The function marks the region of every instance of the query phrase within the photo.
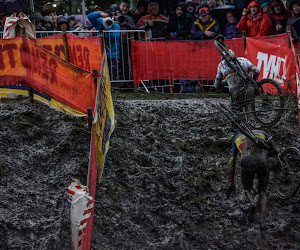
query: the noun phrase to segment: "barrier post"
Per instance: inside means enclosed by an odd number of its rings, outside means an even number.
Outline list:
[[[104,32],[103,31],[99,31],[100,43],[101,51],[102,55],[103,55],[105,47],[104,40]]]
[[[30,102],[33,103],[33,92],[34,92],[33,88],[32,88],[28,86],[28,94]],[[20,35],[26,37],[27,37],[26,33],[26,29],[23,27],[21,28],[20,29]]]
[[[286,27],[287,38],[288,40],[288,45],[290,49],[292,48],[291,43],[290,35],[291,31],[291,29],[289,25]]]
[[[246,38],[247,38],[246,34],[246,30],[243,30],[242,32],[242,36],[244,43],[244,52],[246,49]]]
[[[132,31],[130,34],[130,44],[131,46],[131,41],[134,41],[135,39],[134,34]],[[138,92],[138,85],[137,84],[133,84],[134,89],[133,90],[134,92]]]
[[[97,69],[93,69],[92,72],[92,74],[94,78],[94,83],[97,89],[97,84],[98,74],[98,70]]]
[[[66,30],[65,28],[62,33],[63,37],[63,43],[65,55],[65,60],[69,62],[70,62],[70,58],[68,44]]]
[[[93,116],[92,109],[92,108],[88,108],[87,110],[88,116],[87,115],[88,121],[88,129],[90,133],[92,129]]]
[[[29,87],[28,88],[28,93],[30,101],[31,102],[33,102],[33,88]]]

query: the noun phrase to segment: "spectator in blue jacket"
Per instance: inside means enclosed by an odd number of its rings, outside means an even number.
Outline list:
[[[192,39],[197,40],[203,40],[212,39],[218,35],[219,33],[219,25],[216,20],[212,19],[210,16],[208,8],[204,7],[199,10],[199,18],[193,24],[191,31],[191,35]]]
[[[113,80],[118,80],[118,62],[120,55],[120,32],[113,32],[113,31],[117,31],[120,30],[120,26],[116,23],[109,17],[107,13],[99,12],[93,12],[87,15],[89,20],[95,28],[97,30],[99,30],[112,31],[112,32],[106,32],[105,35],[106,50],[108,62],[110,73],[110,78],[113,82]],[[119,88],[120,83],[118,83],[114,86]]]
[[[228,39],[237,38],[241,37],[241,35],[239,31],[236,27],[239,21],[239,20],[236,19],[233,12],[229,11],[226,13],[227,23],[225,27],[225,38]]]

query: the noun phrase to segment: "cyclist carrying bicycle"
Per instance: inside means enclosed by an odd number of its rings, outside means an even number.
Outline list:
[[[267,205],[267,197],[266,192],[269,180],[268,156],[274,155],[278,155],[279,151],[280,151],[270,135],[265,132],[261,130],[253,130],[253,132],[256,136],[264,141],[271,149],[268,151],[259,146],[255,144],[247,137],[241,133],[235,136],[232,143],[231,156],[229,163],[229,177],[231,184],[227,190],[226,193],[227,198],[229,198],[232,192],[235,192],[235,184],[234,182],[236,159],[239,151],[241,155],[241,181],[247,197],[250,202],[250,213],[248,218],[249,222],[253,222],[254,220],[255,205],[253,187],[253,183],[255,175],[257,173],[258,184],[258,188],[260,212],[260,229],[265,231],[266,227],[264,222],[265,220],[265,216]]]
[[[245,104],[246,101],[254,98],[254,89],[250,84],[246,84],[244,79],[235,71],[231,68],[223,57],[228,56],[224,51],[221,55],[221,61],[218,66],[217,71],[215,82],[215,87],[217,90],[220,89],[226,85],[228,85],[229,89],[229,93],[231,98],[231,106],[233,110],[240,110],[240,107]],[[234,63],[239,63],[244,70],[248,71],[250,76],[256,81],[258,77],[260,72],[258,68],[247,59],[242,57],[235,58],[235,55],[233,51],[229,49],[230,55],[231,57],[236,59],[236,61],[231,61]]]

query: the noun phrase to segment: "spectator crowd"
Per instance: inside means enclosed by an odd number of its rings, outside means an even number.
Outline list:
[[[124,50],[120,53],[120,43],[125,47],[129,47],[125,40],[121,41],[124,36],[121,30],[140,30],[145,32],[143,38],[154,40],[207,40],[212,39],[222,33],[226,39],[232,39],[241,37],[244,32],[246,36],[250,37],[265,36],[279,34],[286,32],[286,27],[290,25],[293,41],[300,42],[300,0],[256,0],[252,1],[242,0],[208,0],[204,1],[192,0],[180,1],[172,8],[168,9],[164,8],[160,8],[159,2],[154,0],[140,1],[134,7],[129,0],[121,0],[119,4],[112,4],[109,9],[104,10],[99,6],[94,6],[92,12],[88,14],[85,22],[82,16],[78,15],[59,15],[51,3],[46,3],[40,13],[34,13],[30,18],[34,24],[36,31],[74,31],[75,35],[86,36],[86,33],[79,31],[100,30],[110,30],[114,32],[104,34],[107,42],[107,53],[110,65],[111,79],[119,79],[120,72],[119,68],[128,73],[128,69],[124,69],[128,63],[122,59],[123,65],[119,65],[118,59],[121,57],[126,58],[128,55],[120,54],[130,50]],[[129,75],[125,76],[123,71],[123,79],[130,79]],[[5,16],[2,20],[2,30],[5,23]]]
[[[88,15],[87,23],[84,23],[82,16],[78,19],[78,15],[59,15],[51,3],[46,3],[40,13],[34,13],[30,18],[35,25],[36,31],[82,31],[102,29],[111,29],[113,25],[96,26],[94,22],[89,20],[90,16],[103,19],[102,21],[109,22],[108,17],[113,23],[111,24],[119,24],[113,29],[128,30],[145,30],[149,39],[194,40],[199,40],[212,39],[219,34],[223,34],[228,39],[241,37],[244,30],[249,37],[278,34],[286,32],[287,25],[291,26],[292,34],[295,41],[300,41],[300,27],[299,23],[300,9],[300,0],[280,1],[282,0],[258,0],[252,1],[220,0],[208,0],[200,2],[197,0],[187,0],[184,2],[179,1],[172,9],[161,9],[157,1],[153,0],[145,2],[141,1],[134,7],[129,0],[123,0],[118,4],[112,4],[108,10],[103,11],[100,6],[94,6],[93,12]],[[5,23],[5,16],[2,21],[2,30]],[[100,13],[98,16],[93,13]]]

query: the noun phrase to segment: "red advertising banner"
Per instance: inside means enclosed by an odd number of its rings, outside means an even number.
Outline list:
[[[10,85],[19,84],[20,82],[28,84],[31,87],[62,103],[83,113],[87,113],[87,108],[92,107],[94,109],[96,93],[96,88],[93,77],[90,73],[69,63],[44,49],[31,41],[23,37],[19,37],[11,40],[1,40],[0,61],[0,85]]]
[[[297,93],[297,85],[296,78],[298,73],[298,68],[295,56],[293,52],[289,47],[287,38],[286,34],[281,36],[285,38],[280,43],[279,39],[273,41],[266,37],[258,38],[247,38],[247,45],[246,56],[253,64],[257,66],[260,72],[259,80],[265,78],[270,78],[276,80],[284,91],[285,93],[289,93],[292,91],[293,95]]]
[[[134,81],[135,85],[139,83],[143,80],[172,80],[214,80],[217,72],[217,67],[220,60],[220,55],[214,45],[213,40],[205,41],[173,41],[161,42],[139,41],[132,41],[132,68]],[[234,50],[236,56],[244,56],[244,43],[242,38],[240,39],[225,40],[230,48]]]

